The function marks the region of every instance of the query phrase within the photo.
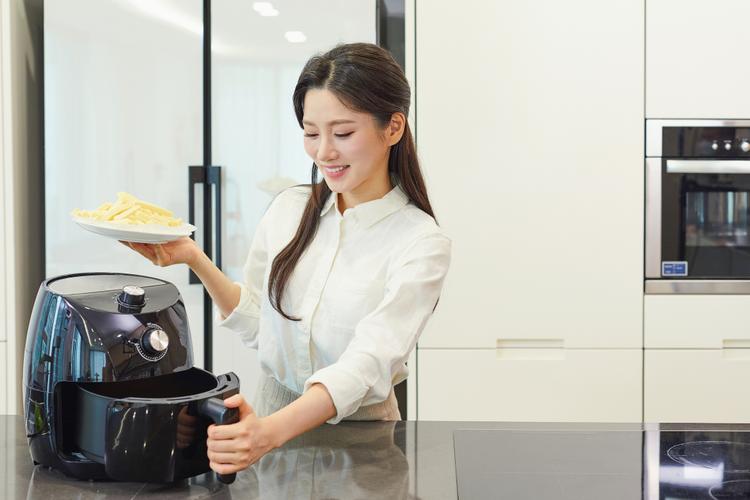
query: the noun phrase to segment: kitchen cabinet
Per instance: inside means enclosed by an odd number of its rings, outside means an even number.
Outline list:
[[[452,3],[431,0],[416,2],[416,77],[417,145],[437,220],[453,241],[452,265],[436,312],[420,342],[422,348],[495,348],[503,345],[578,348],[640,348],[642,344],[643,204],[643,4],[627,0],[554,2],[467,1],[458,8]]]
[[[750,400],[736,397],[737,382],[750,379],[750,328],[743,319],[750,308],[750,295],[645,295],[644,307],[644,420],[650,422],[750,422]]]
[[[644,346],[648,348],[687,349],[713,349],[750,347],[750,322],[744,321],[745,311],[750,311],[750,295],[679,295],[646,295],[644,301]]]
[[[750,422],[750,399],[737,392],[737,387],[742,387],[744,382],[750,379],[750,349],[657,350],[645,350],[644,365],[644,421],[649,422]]]
[[[747,28],[747,20],[750,15],[750,3],[744,0],[647,0],[646,8],[646,117],[651,118],[750,118],[750,101],[746,98],[750,81],[750,65],[746,63],[745,49],[750,43],[750,32]]]
[[[642,417],[642,351],[638,349],[596,350],[590,349],[507,349],[493,350],[465,349],[459,350],[437,349],[418,349],[418,416],[419,420],[496,421],[615,422],[640,422]]]

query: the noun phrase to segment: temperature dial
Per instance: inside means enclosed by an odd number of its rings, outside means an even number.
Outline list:
[[[740,149],[744,152],[750,152],[750,142],[747,140],[743,140],[740,145]]]
[[[145,291],[140,287],[132,285],[128,285],[123,288],[117,299],[118,303],[123,307],[136,309],[141,308],[145,303]]]
[[[148,329],[143,335],[140,340],[140,345],[144,352],[150,356],[163,356],[168,349],[169,341],[168,335],[162,329]]]

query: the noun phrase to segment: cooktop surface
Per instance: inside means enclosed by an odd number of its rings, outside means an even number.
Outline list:
[[[693,430],[662,430],[658,432],[646,432],[644,444],[644,499],[649,500],[664,500],[701,499],[711,500],[742,499],[750,499],[750,432],[733,430],[702,430],[697,428]]]
[[[606,498],[612,500],[703,500],[750,499],[750,430],[739,430],[720,425],[702,426],[694,424],[688,426],[666,425],[647,426],[645,430],[615,430],[595,431],[566,429],[542,431],[475,429],[458,429],[453,432],[458,497],[475,499],[490,498],[528,498],[592,500]]]

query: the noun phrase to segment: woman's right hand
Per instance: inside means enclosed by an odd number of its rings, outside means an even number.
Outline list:
[[[181,263],[186,264],[191,267],[197,262],[203,252],[198,246],[194,240],[188,237],[183,237],[176,240],[164,243],[151,244],[120,241],[123,244],[129,247],[149,260],[154,264],[163,267]]]

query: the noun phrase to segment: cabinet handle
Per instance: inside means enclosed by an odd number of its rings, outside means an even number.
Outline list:
[[[722,349],[750,349],[750,339],[723,339],[722,344]]]
[[[564,349],[564,339],[556,338],[539,339],[511,338],[498,338],[496,341],[496,349]]]
[[[750,174],[750,161],[746,160],[666,160],[666,173],[697,174],[703,173],[708,174]]]
[[[502,360],[520,360],[557,361],[565,359],[564,339],[496,339],[496,358]]]

